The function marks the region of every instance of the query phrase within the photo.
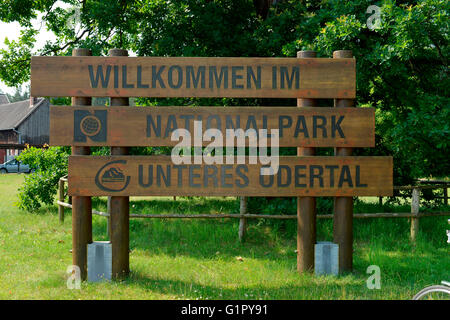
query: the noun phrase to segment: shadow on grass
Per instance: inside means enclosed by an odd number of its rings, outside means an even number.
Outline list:
[[[388,251],[380,249],[376,249],[369,254],[360,254],[355,264],[355,268],[362,270],[366,268],[370,265],[377,265],[380,269],[382,279],[387,279],[391,282],[401,283],[406,288],[416,290],[428,285],[440,283],[443,280],[449,279],[450,275],[450,258],[446,257],[445,252],[433,252],[429,253],[423,252]]]
[[[246,241],[242,244],[238,238],[238,220],[222,219],[212,221],[188,219],[178,220],[164,219],[145,221],[130,221],[130,247],[146,251],[148,255],[163,254],[175,257],[183,255],[199,258],[211,258],[217,255],[233,257],[238,256],[265,259],[279,257],[295,257],[294,239],[288,240],[280,238],[267,227],[249,226]]]
[[[251,221],[248,230],[248,235],[245,243],[240,243],[238,237],[239,219],[130,219],[130,250],[135,248],[146,251],[148,255],[157,254],[164,254],[172,256],[186,255],[201,258],[207,258],[215,256],[219,251],[221,255],[232,256],[248,256],[266,258],[278,252],[268,252],[268,248],[274,245],[280,239],[267,227],[256,227],[255,221]],[[170,199],[143,200],[133,201],[130,205],[130,213],[155,214],[166,214],[170,213],[187,214],[237,213],[239,209],[239,203],[236,199],[196,198],[179,198],[175,201]],[[106,240],[106,219],[102,218],[93,224],[94,237],[99,240]],[[93,200],[93,205],[97,210],[106,211],[106,199],[97,198]],[[293,247],[291,252],[295,254]]]
[[[58,214],[58,207],[55,205],[45,205],[35,210],[31,211],[29,211],[23,210],[19,208],[23,213],[36,215],[41,216],[48,215],[57,216]],[[15,204],[13,205],[17,207],[17,203],[13,203]],[[66,213],[69,210],[71,209],[66,209]]]
[[[231,198],[220,199],[216,198],[182,197],[175,200],[168,198],[161,198],[145,200],[137,200],[133,199],[130,203],[130,213],[135,214],[192,214],[227,213],[239,213],[239,201],[235,199]],[[105,198],[93,198],[92,203],[94,208],[100,211],[106,211],[107,203]]]
[[[276,287],[260,285],[250,286],[232,284],[235,288],[230,288],[223,284],[217,285],[207,285],[192,281],[187,281],[172,279],[167,279],[153,278],[139,272],[134,271],[124,281],[125,284],[137,287],[162,294],[177,296],[182,299],[215,299],[219,300],[242,299],[317,299],[317,293],[320,292],[329,299],[337,298],[341,296],[342,292],[342,284],[340,278],[333,278],[332,281],[326,281],[328,278],[316,278],[311,275],[299,275],[296,283],[289,285]],[[366,289],[356,280],[351,284],[345,282],[345,290],[359,292]]]

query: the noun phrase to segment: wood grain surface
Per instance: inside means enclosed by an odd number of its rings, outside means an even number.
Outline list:
[[[69,161],[69,195],[113,196],[270,196],[391,196],[393,192],[393,164],[392,157],[308,157],[288,156],[279,158],[279,166],[277,174],[270,176],[263,176],[260,171],[261,165],[258,159],[257,164],[249,164],[251,159],[246,158],[245,164],[187,164],[174,165],[170,156],[70,156]]]
[[[248,128],[257,130],[267,128],[270,135],[272,129],[279,129],[279,143],[281,147],[294,147],[298,146],[317,147],[375,147],[375,123],[374,108],[316,108],[276,107],[120,107],[84,107],[52,106],[50,110],[50,145],[63,146],[171,146],[177,145],[179,138],[172,141],[171,136],[174,129],[188,129],[193,139],[194,121],[201,121],[203,134],[208,128],[216,128],[220,129],[226,140],[226,130],[231,128],[247,130]],[[97,123],[94,128],[88,126],[93,117],[97,117]],[[209,141],[203,141],[203,145],[209,145]]]
[[[143,97],[245,97],[278,98],[355,98],[356,90],[355,59],[308,58],[304,59],[290,58],[263,58],[181,57],[42,57],[36,56],[31,58],[31,96],[38,96]]]

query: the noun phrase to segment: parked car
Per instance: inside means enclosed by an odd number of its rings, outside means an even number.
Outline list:
[[[32,172],[32,169],[27,165],[20,162],[15,159],[13,159],[1,164],[0,165],[0,174],[11,173],[28,173]]]

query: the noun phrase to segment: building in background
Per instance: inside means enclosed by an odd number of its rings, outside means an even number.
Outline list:
[[[28,100],[12,103],[10,103],[6,95],[0,93],[0,163],[8,160],[19,154],[21,150],[25,148],[27,144],[31,146],[41,147],[45,144],[49,144],[49,100],[42,98],[36,98],[32,97]]]

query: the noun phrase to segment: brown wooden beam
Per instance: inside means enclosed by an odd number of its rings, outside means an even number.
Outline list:
[[[50,106],[50,144],[58,146],[70,145],[87,146],[175,146],[180,142],[165,134],[170,126],[175,125],[179,129],[192,130],[194,119],[202,118],[202,131],[205,132],[211,124],[209,120],[213,118],[215,127],[225,133],[229,119],[234,122],[234,129],[246,130],[251,122],[258,128],[265,128],[269,131],[275,129],[280,129],[280,134],[278,141],[280,147],[375,147],[375,108],[364,108],[304,107],[300,108],[275,106],[271,107],[194,107],[183,106],[143,107],[138,108],[94,106],[88,109],[91,114],[102,113],[107,113],[107,127],[102,129],[106,139],[78,139],[74,142],[74,136],[78,129],[74,124],[78,107],[60,106]],[[316,125],[323,121],[325,125],[316,131]],[[203,147],[209,145],[210,141],[202,140]],[[301,125],[302,133],[297,132]],[[317,123],[318,118],[322,119]]]
[[[327,58],[305,59],[301,60],[294,58],[253,58],[223,57],[131,57],[112,56],[108,57],[86,57],[82,58],[64,57],[31,57],[31,96],[68,96],[72,95],[94,97],[216,97],[288,98],[355,98],[355,59],[342,59],[338,60]],[[201,74],[197,85],[192,79],[192,74]],[[95,77],[102,73],[104,76],[103,81]],[[221,81],[217,80],[220,74],[224,75]],[[127,76],[122,76],[122,72]]]
[[[244,158],[245,164],[186,164],[182,167],[174,164],[171,156],[160,155],[156,156],[69,156],[69,195],[82,196],[221,196],[253,196],[260,197],[277,195],[279,197],[317,197],[392,196],[392,175],[385,172],[392,172],[392,157],[283,156],[278,157],[279,171],[276,175],[261,175],[262,163],[254,163],[257,159],[248,157]],[[118,181],[105,180],[100,177],[107,176],[112,169],[121,171],[123,175]]]

